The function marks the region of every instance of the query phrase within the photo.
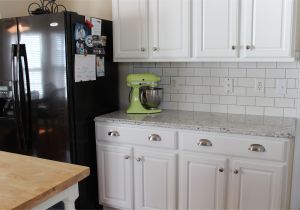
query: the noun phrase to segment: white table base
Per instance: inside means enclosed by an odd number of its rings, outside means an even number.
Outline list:
[[[64,203],[65,209],[66,210],[75,210],[75,200],[79,197],[78,184],[77,182],[76,184],[75,184],[63,191],[55,195],[37,206],[32,209],[33,210],[45,210],[62,201]]]

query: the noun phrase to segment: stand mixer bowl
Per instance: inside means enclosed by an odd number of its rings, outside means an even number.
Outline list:
[[[163,88],[153,87],[141,87],[140,90],[140,100],[142,105],[147,109],[157,109],[161,102],[163,95]]]

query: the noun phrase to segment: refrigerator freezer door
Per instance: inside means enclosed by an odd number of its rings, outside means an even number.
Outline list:
[[[11,66],[12,60],[12,49],[13,45],[17,45],[18,43],[17,28],[17,21],[14,17],[10,19],[0,19],[0,49],[0,80],[3,81],[9,81],[13,80],[12,73],[12,64]]]
[[[18,43],[17,26],[17,18],[12,18],[8,19],[0,19],[0,41],[1,45],[0,50],[0,83],[1,91],[8,91],[10,88],[12,92],[9,94],[1,94],[0,99],[0,150],[11,152],[20,153],[25,153],[24,143],[23,138],[20,132],[19,117],[15,109],[16,101],[14,97],[16,95],[18,83],[16,76],[17,62],[13,62],[17,60],[16,48]],[[16,88],[12,90],[12,84]],[[15,71],[15,74],[12,72]]]
[[[32,155],[40,157],[59,161],[70,162],[70,149],[68,105],[66,71],[66,63],[65,22],[64,13],[59,14],[44,15],[19,18],[20,44],[24,44],[26,49],[29,73],[29,77],[31,96],[31,111],[32,131],[32,142],[29,143],[32,145]]]

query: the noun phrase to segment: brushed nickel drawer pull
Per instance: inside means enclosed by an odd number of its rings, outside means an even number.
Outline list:
[[[249,151],[258,152],[265,152],[266,151],[265,147],[259,144],[252,144],[248,149]]]
[[[129,157],[131,156],[127,155],[123,158],[127,160],[131,158]]]
[[[210,140],[206,139],[200,139],[198,143],[196,144],[199,146],[212,147],[212,142]]]
[[[109,131],[108,134],[108,136],[115,137],[121,136],[120,135],[118,131]]]
[[[225,172],[224,171],[224,168],[220,168],[219,171],[221,173]]]
[[[142,162],[144,160],[140,157],[139,157],[137,158],[136,159],[137,162]]]
[[[156,141],[154,142],[161,141],[162,140],[160,136],[157,134],[152,134],[148,136],[149,141]]]
[[[238,168],[237,170],[236,168],[233,173],[236,174],[240,173],[239,172]]]

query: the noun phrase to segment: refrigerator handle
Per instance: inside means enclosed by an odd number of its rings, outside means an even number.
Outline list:
[[[15,115],[17,126],[18,134],[18,138],[21,149],[25,154],[26,150],[26,143],[23,125],[22,114],[23,116],[22,111],[20,97],[19,75],[19,56],[20,46],[17,44],[13,44],[12,47],[11,54],[12,74],[12,85],[13,95],[14,101],[13,99],[14,105]]]
[[[30,78],[29,73],[28,62],[26,49],[26,45],[24,44],[20,44],[19,52],[20,54],[20,72],[19,70],[20,86],[21,90],[20,91],[20,101],[21,101],[23,105],[21,106],[24,110],[23,119],[24,126],[23,124],[25,140],[26,151],[29,151],[32,145],[32,132],[31,101]]]

